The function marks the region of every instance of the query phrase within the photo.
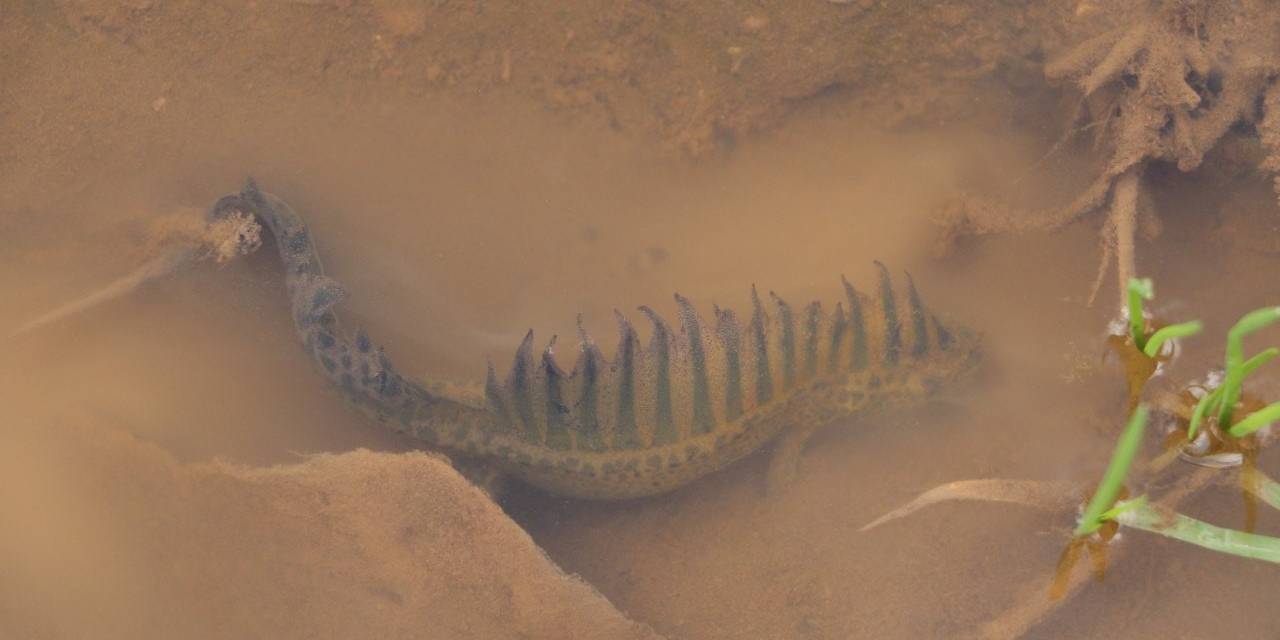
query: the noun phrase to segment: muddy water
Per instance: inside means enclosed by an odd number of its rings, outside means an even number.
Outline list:
[[[612,309],[649,304],[669,315],[673,290],[702,303],[743,308],[752,282],[794,300],[837,300],[840,273],[865,284],[874,258],[913,273],[929,303],[987,334],[987,363],[978,379],[936,401],[832,429],[812,443],[795,486],[782,495],[764,497],[760,456],[668,496],[617,505],[575,503],[517,490],[504,506],[560,567],[585,579],[628,616],[671,638],[951,637],[996,616],[1046,580],[1066,539],[1072,516],[988,505],[943,505],[865,534],[859,527],[928,487],[961,478],[1000,477],[1089,482],[1099,474],[1122,419],[1120,376],[1101,362],[1103,328],[1115,313],[1109,288],[1094,309],[1084,304],[1099,255],[1095,230],[1082,224],[1058,234],[988,239],[937,260],[929,211],[960,189],[1009,185],[1049,147],[1044,135],[980,123],[886,134],[866,128],[836,101],[800,113],[784,129],[743,142],[722,158],[690,164],[635,136],[554,118],[521,99],[432,104],[397,96],[345,96],[340,118],[328,113],[340,98],[327,94],[310,103],[288,95],[287,112],[224,98],[219,109],[176,100],[156,115],[175,119],[120,134],[113,145],[89,144],[73,161],[30,146],[31,170],[9,181],[0,220],[0,334],[138,264],[149,222],[182,207],[205,206],[252,174],[308,217],[330,273],[352,291],[344,315],[384,343],[402,371],[478,380],[487,356],[503,366],[524,331],[571,337],[578,311],[602,344],[613,340]],[[413,444],[353,415],[317,375],[295,342],[275,264],[260,256],[220,267],[209,265],[6,345],[0,377],[7,431],[0,550],[21,583],[6,582],[0,613],[53,618],[70,608],[84,625],[61,628],[67,638],[91,630],[96,611],[155,596],[154,567],[135,562],[134,519],[165,518],[163,507],[118,515],[111,502],[87,505],[58,481],[81,473],[41,432],[61,422],[127,432],[189,463],[218,458],[248,465],[296,463],[300,453],[411,449]],[[1112,572],[1038,626],[1033,637],[1274,636],[1280,623],[1267,606],[1280,581],[1272,567],[1221,557],[1140,534],[1128,534]],[[1139,246],[1140,265],[1157,281],[1161,312],[1204,319],[1209,327],[1167,374],[1172,380],[1197,376],[1219,357],[1222,331],[1243,311],[1276,301],[1275,258],[1234,248],[1232,236],[1205,241],[1229,192],[1269,203],[1258,183],[1192,175],[1155,183],[1154,202],[1167,226],[1160,240]],[[1050,205],[1087,181],[1087,165],[1067,156],[1017,183],[1018,199]],[[1221,489],[1188,507],[1197,516],[1235,526],[1242,518],[1238,495]],[[1264,512],[1259,529],[1274,532],[1280,520]],[[237,521],[211,521],[208,526],[235,529]]]

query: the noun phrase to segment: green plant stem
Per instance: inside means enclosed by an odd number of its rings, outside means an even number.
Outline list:
[[[1148,278],[1140,279],[1131,277],[1128,283],[1128,307],[1130,331],[1135,344],[1139,350],[1145,350],[1147,339],[1145,332],[1145,321],[1142,302],[1143,299],[1151,299],[1154,295],[1152,281]]]
[[[1220,386],[1202,396],[1196,405],[1190,418],[1187,436],[1188,441],[1193,440],[1197,434],[1201,423],[1205,415],[1209,412],[1214,410],[1213,408],[1221,399],[1223,388]]]
[[[1243,375],[1246,377],[1268,361],[1280,354],[1280,348],[1272,347],[1263,351],[1246,361],[1243,365]]]
[[[1189,424],[1187,439],[1192,441],[1198,432],[1199,426],[1206,414],[1215,411],[1216,403],[1221,400],[1223,387],[1219,386],[1202,397],[1194,409]],[[1242,367],[1243,377],[1247,377],[1264,364],[1280,354],[1280,348],[1271,347],[1256,355],[1245,362]]]
[[[1124,501],[1117,507],[1123,509],[1116,516],[1116,521],[1122,525],[1172,538],[1218,552],[1241,557],[1280,563],[1280,538],[1261,535],[1223,528],[1176,513],[1169,515],[1142,501]],[[1139,503],[1129,508],[1132,503]]]
[[[1250,473],[1252,478],[1245,478],[1245,490],[1254,495],[1273,508],[1280,509],[1280,483],[1276,482],[1264,474],[1260,470],[1254,469]]]
[[[1088,504],[1073,534],[1078,537],[1092,534],[1101,526],[1103,513],[1111,508],[1117,497],[1129,468],[1140,446],[1149,411],[1145,405],[1139,405],[1135,410],[1119,439],[1103,478]]]
[[[1280,307],[1268,307],[1248,313],[1237,322],[1228,333],[1226,361],[1226,378],[1223,385],[1225,389],[1219,413],[1219,424],[1223,426],[1230,425],[1234,407],[1240,396],[1244,375],[1243,338],[1247,335],[1267,326],[1280,319]]]
[[[1145,355],[1150,358],[1154,358],[1159,354],[1161,349],[1168,340],[1193,336],[1202,331],[1204,325],[1199,321],[1191,321],[1164,327],[1156,331],[1147,341],[1146,346],[1142,348]]]
[[[1274,403],[1252,413],[1229,428],[1226,433],[1235,438],[1241,438],[1251,434],[1265,426],[1280,419],[1280,403]]]

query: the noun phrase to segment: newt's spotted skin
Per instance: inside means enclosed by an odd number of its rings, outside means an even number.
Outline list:
[[[333,308],[344,296],[343,288],[325,275],[307,227],[288,205],[249,182],[243,192],[220,199],[210,216],[219,217],[238,211],[255,215],[273,234],[283,262],[297,332],[322,371],[365,413],[436,448],[488,461],[522,480],[558,495],[595,499],[625,499],[667,492],[726,466],[780,437],[769,473],[771,487],[790,479],[805,441],[818,428],[895,401],[926,396],[940,384],[969,373],[979,361],[979,337],[965,330],[947,330],[925,307],[908,275],[906,292],[895,292],[882,264],[878,295],[866,296],[844,282],[845,301],[826,314],[817,302],[796,310],[771,293],[771,313],[753,292],[754,311],[744,326],[730,310],[714,309],[714,323],[704,322],[686,299],[677,295],[680,331],[675,331],[647,307],[640,308],[655,326],[648,345],[642,345],[631,325],[619,314],[621,337],[613,361],[607,361],[585,333],[574,371],[566,373],[557,364],[549,347],[539,355],[534,352],[531,331],[522,342],[506,380],[500,383],[490,365],[483,401],[432,391],[403,377],[362,331],[349,339],[340,333]]]

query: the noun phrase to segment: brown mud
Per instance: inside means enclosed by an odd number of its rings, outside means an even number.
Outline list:
[[[1034,581],[1051,574],[1073,522],[1041,511],[971,503],[943,504],[863,533],[859,529],[929,487],[975,477],[1025,478],[1087,485],[1097,479],[1124,418],[1124,373],[1101,358],[1116,291],[1108,281],[1094,309],[1084,305],[1100,259],[1098,219],[1085,218],[1052,234],[1026,223],[1021,235],[959,233],[937,218],[961,194],[1011,218],[1070,202],[1098,180],[1110,150],[1058,145],[1080,92],[1046,80],[1044,63],[1124,20],[1083,2],[942,2],[923,8],[888,2],[614,3],[595,0],[550,8],[360,0],[175,2],[72,0],[0,6],[0,292],[0,336],[142,265],[156,221],[234,190],[251,174],[308,218],[330,273],[352,291],[343,313],[387,346],[400,370],[470,380],[482,377],[486,356],[503,368],[525,330],[572,337],[576,312],[603,346],[613,343],[612,309],[648,304],[669,315],[675,290],[699,303],[746,308],[751,283],[796,300],[837,298],[840,274],[867,283],[874,258],[912,272],[927,302],[987,334],[986,364],[979,379],[937,401],[820,433],[786,493],[765,497],[761,456],[666,496],[619,504],[578,503],[519,489],[499,509],[434,458],[345,408],[295,343],[278,267],[265,255],[200,267],[5,343],[0,379],[0,637],[595,637],[744,638],[959,637],[1022,603]],[[1157,283],[1157,315],[1204,320],[1206,328],[1161,375],[1165,382],[1195,379],[1220,360],[1224,331],[1242,312],[1277,301],[1276,200],[1260,147],[1220,143],[1189,171],[1151,158],[1138,197],[1138,269]],[[1269,637],[1280,630],[1271,602],[1280,584],[1275,568],[1122,532],[1123,559],[1034,629],[1030,637]],[[1215,488],[1184,504],[1186,513],[1224,524],[1244,522],[1238,494]],[[1160,237],[1141,235],[1143,206],[1159,213]],[[1280,397],[1280,379],[1260,374],[1259,395]],[[1280,516],[1263,511],[1257,531],[1280,532]]]

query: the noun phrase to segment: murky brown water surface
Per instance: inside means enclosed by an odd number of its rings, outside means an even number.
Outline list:
[[[840,274],[867,284],[875,258],[912,273],[929,303],[986,334],[986,362],[979,378],[936,401],[834,428],[812,442],[795,486],[777,497],[763,495],[764,458],[758,456],[670,495],[622,504],[581,504],[518,489],[504,507],[556,564],[593,586],[625,615],[670,638],[952,637],[997,616],[1052,571],[1072,519],[1009,506],[962,503],[938,506],[865,534],[858,528],[925,489],[952,480],[995,477],[1093,482],[1123,421],[1120,373],[1100,360],[1115,293],[1107,287],[1094,309],[1084,305],[1098,260],[1097,232],[1085,223],[1060,233],[988,238],[938,260],[931,211],[958,191],[982,186],[1014,190],[1021,201],[1051,206],[1088,181],[1087,168],[1068,152],[1015,183],[1052,143],[1051,132],[976,119],[962,124],[913,126],[891,133],[866,125],[837,95],[800,110],[782,128],[748,138],[717,158],[689,161],[639,134],[553,116],[522,95],[422,98],[371,90],[258,87],[237,98],[235,77],[217,73],[205,85],[149,76],[145,61],[56,73],[98,49],[126,59],[118,47],[59,32],[53,43],[33,38],[21,78],[26,94],[7,93],[7,129],[40,114],[68,127],[49,142],[15,133],[0,198],[0,334],[137,266],[148,223],[181,207],[206,207],[251,174],[307,217],[331,275],[350,289],[344,316],[383,342],[401,370],[468,380],[483,377],[486,357],[504,367],[524,331],[572,336],[577,312],[603,345],[614,340],[613,310],[648,304],[670,315],[674,290],[700,303],[745,309],[752,283],[797,301],[838,299]],[[133,633],[163,637],[244,637],[263,628],[155,628],[146,624],[171,572],[139,554],[139,546],[167,545],[164,535],[139,533],[139,521],[166,519],[166,502],[85,502],[76,478],[95,477],[50,434],[71,423],[78,438],[123,431],[189,464],[219,459],[250,466],[296,464],[306,452],[407,451],[415,445],[348,410],[297,346],[275,261],[257,256],[222,266],[207,265],[35,333],[7,341],[0,367],[5,447],[0,463],[0,626],[55,637]],[[1110,573],[1035,629],[1032,637],[1263,637],[1280,631],[1270,600],[1280,585],[1276,569],[1132,532]],[[1230,196],[1275,207],[1262,181],[1193,175],[1157,182],[1152,191],[1165,233],[1138,246],[1142,271],[1156,280],[1160,313],[1205,319],[1207,330],[1166,373],[1170,379],[1191,379],[1218,362],[1224,329],[1243,312],[1277,300],[1276,257],[1236,248],[1231,235],[1208,241],[1218,207]],[[1195,499],[1187,511],[1230,527],[1243,522],[1239,495],[1221,488]],[[241,523],[213,508],[205,527],[233,533]],[[427,637],[469,637],[461,628],[421,631]],[[1264,512],[1258,530],[1276,532],[1280,518]],[[315,595],[341,576],[315,576]],[[393,599],[392,608],[447,605]],[[203,597],[197,590],[168,596],[185,603]],[[235,592],[236,584],[207,584],[211,593]]]

